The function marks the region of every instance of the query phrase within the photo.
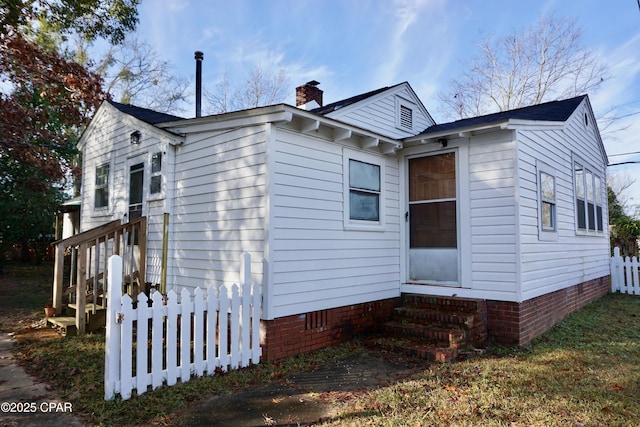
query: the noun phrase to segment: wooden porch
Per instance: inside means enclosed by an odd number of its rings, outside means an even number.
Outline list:
[[[105,309],[107,305],[105,279],[109,277],[108,262],[110,256],[117,255],[123,257],[124,263],[122,275],[123,293],[127,293],[133,297],[140,292],[146,292],[145,280],[147,224],[146,217],[142,217],[124,225],[118,220],[91,229],[55,243],[55,256],[53,290],[53,305],[57,311],[55,317],[47,317],[48,322],[64,328],[74,327],[79,335],[98,329],[105,325]]]

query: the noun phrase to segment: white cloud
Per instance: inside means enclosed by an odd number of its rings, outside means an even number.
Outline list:
[[[387,84],[395,83],[398,80],[405,80],[405,78],[398,78],[397,75],[402,73],[402,67],[406,60],[407,51],[416,44],[406,39],[406,34],[417,21],[420,17],[420,13],[429,2],[426,0],[396,0],[391,7],[396,11],[391,19],[391,30],[384,33],[390,35],[384,50],[384,60],[380,62],[380,66],[376,71],[376,79]],[[428,22],[420,22],[419,25],[428,25]]]

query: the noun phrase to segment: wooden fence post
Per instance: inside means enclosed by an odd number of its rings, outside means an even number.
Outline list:
[[[123,262],[121,256],[114,255],[109,258],[107,285],[106,339],[105,346],[105,400],[111,400],[115,397],[116,387],[116,382],[119,381],[120,367],[120,359],[121,333],[118,315],[121,303],[122,275]]]

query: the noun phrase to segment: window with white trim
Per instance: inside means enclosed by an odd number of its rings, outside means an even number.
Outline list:
[[[380,166],[352,159],[349,159],[349,217],[351,220],[374,221],[380,221],[380,194],[381,190],[380,173]]]
[[[603,210],[604,197],[603,196],[602,179],[597,175],[590,168],[577,160],[574,164],[574,168],[576,215],[576,227],[578,231],[591,232],[603,232],[604,227]]]
[[[539,175],[540,183],[540,195],[541,229],[544,231],[556,231],[556,200],[555,177],[552,175],[544,171],[540,171]]]
[[[344,202],[345,210],[344,214],[345,228],[364,229],[379,229],[383,224],[384,215],[383,210],[384,191],[383,187],[384,167],[383,159],[373,155],[345,149],[344,154]]]
[[[150,189],[150,194],[157,194],[162,192],[162,152],[157,152],[152,154],[151,161],[151,166]]]
[[[99,209],[108,208],[109,204],[109,163],[107,163],[96,167],[95,178],[94,201],[94,208]]]

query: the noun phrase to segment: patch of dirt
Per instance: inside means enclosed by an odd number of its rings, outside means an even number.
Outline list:
[[[5,273],[0,275],[0,332],[15,333],[15,337],[25,340],[47,339],[60,336],[58,332],[54,329],[47,327],[43,309],[46,303],[51,299],[53,268],[51,264],[36,265],[22,264],[10,264],[5,267]]]
[[[18,344],[22,344],[36,341],[60,339],[63,335],[61,331],[58,329],[47,326],[45,318],[30,325],[14,331],[13,337]]]

